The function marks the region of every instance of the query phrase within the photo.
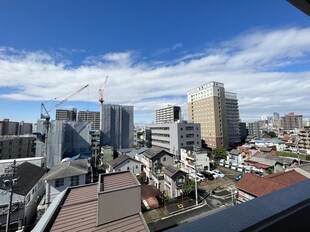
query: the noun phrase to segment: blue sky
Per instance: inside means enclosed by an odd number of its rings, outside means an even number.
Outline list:
[[[19,121],[35,122],[40,117],[40,102],[56,98],[60,101],[88,83],[88,88],[60,107],[66,109],[76,107],[80,110],[99,110],[98,91],[108,74],[109,78],[105,90],[106,103],[127,104],[135,106],[135,121],[150,122],[154,120],[154,110],[168,103],[182,106],[183,116],[187,118],[186,91],[210,81],[223,82],[227,90],[238,94],[241,120],[248,121],[256,120],[263,114],[272,115],[273,111],[282,114],[294,111],[310,119],[309,101],[310,77],[310,18],[284,0],[236,1],[185,1],[179,0],[171,1],[76,1],[25,1],[4,0],[0,2],[0,120],[4,118]],[[52,109],[57,101],[45,103],[48,109]],[[51,117],[55,118],[54,110],[51,110]]]

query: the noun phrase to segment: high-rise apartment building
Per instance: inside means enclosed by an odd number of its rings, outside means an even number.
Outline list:
[[[170,123],[175,122],[181,120],[181,107],[177,106],[168,105],[164,107],[156,110],[156,123]]]
[[[83,121],[92,122],[92,130],[100,130],[100,112],[92,111],[90,111],[86,110],[88,111],[79,111],[78,114],[78,121]]]
[[[102,145],[109,145],[116,149],[130,148],[133,146],[134,126],[134,110],[133,106],[125,106],[117,105],[103,104],[101,108],[101,119],[100,129],[102,132]]]
[[[234,147],[239,144],[240,144],[241,140],[240,130],[239,121],[239,111],[237,95],[236,93],[229,92],[225,92],[226,111],[227,127],[228,137],[228,141],[229,147]]]
[[[223,83],[215,82],[213,81],[193,89],[187,92],[188,104],[188,115],[189,119],[196,123],[201,123],[201,137],[205,142],[208,147],[215,148],[223,147],[228,148],[228,139],[226,111],[225,91]]]
[[[280,123],[280,114],[276,112],[274,112],[273,115],[273,120],[272,118],[273,125],[274,127],[278,127]]]
[[[259,121],[254,121],[256,122],[248,123],[248,134],[252,136],[256,136],[258,138],[262,137],[261,136],[260,128],[260,124]]]
[[[32,133],[32,123],[26,123],[22,121],[20,122],[13,122],[8,119],[3,119],[5,120],[0,121],[0,135],[23,135]]]
[[[283,130],[292,130],[297,128],[298,129],[302,129],[303,127],[303,116],[301,115],[295,115],[294,112],[291,112],[286,115],[281,117],[280,120],[280,125]]]
[[[56,120],[75,121],[76,121],[77,115],[77,110],[78,109],[74,108],[72,110],[56,109]]]

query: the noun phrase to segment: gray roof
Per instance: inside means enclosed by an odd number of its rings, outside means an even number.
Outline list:
[[[115,159],[107,163],[113,168],[113,169],[120,165],[121,164],[127,161],[130,161],[140,163],[138,160],[134,159],[127,155],[121,155],[119,156]]]
[[[181,172],[185,174],[186,174],[186,173],[173,166],[169,165],[171,166],[168,166],[163,170],[164,174],[165,174],[171,178],[176,174],[176,173]]]
[[[50,170],[45,178],[47,180],[54,180],[56,179],[68,177],[81,175],[89,173],[88,172],[88,161],[85,159],[81,159],[79,160],[69,161],[60,163],[56,165],[52,168]]]
[[[14,187],[13,192],[24,196],[28,194],[28,193],[37,183],[46,172],[46,169],[33,164],[28,162],[25,162],[17,166],[17,171],[15,177],[16,178],[18,178],[17,184]],[[3,183],[3,180],[8,178],[11,176],[5,175],[1,175],[0,178],[0,183]],[[0,185],[0,189],[4,189],[2,185]]]
[[[134,158],[136,154],[140,154],[144,152],[150,148],[144,147],[143,147],[139,149],[136,149],[127,154],[129,156],[133,158]]]
[[[160,148],[155,147],[151,147],[153,148],[150,148],[144,152],[144,155],[150,159],[152,159],[160,153],[163,152],[167,154],[168,155],[172,156],[174,155],[165,150]]]
[[[230,151],[229,152],[230,155],[235,155],[236,156],[242,153],[242,151],[240,150],[234,149]]]

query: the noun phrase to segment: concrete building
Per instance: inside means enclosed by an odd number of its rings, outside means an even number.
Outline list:
[[[32,133],[32,123],[26,123],[22,121],[20,122],[13,122],[8,120],[10,119],[5,119],[1,121],[0,122],[0,136],[5,135],[23,135]]]
[[[225,92],[226,112],[227,125],[228,139],[228,143],[229,147],[235,147],[239,144],[241,143],[241,139],[239,123],[239,112],[238,101],[236,93],[229,92]]]
[[[286,115],[281,117],[280,120],[280,125],[283,130],[287,130],[302,129],[303,127],[303,116],[301,115],[295,115],[294,112],[291,112]]]
[[[164,107],[156,110],[156,123],[172,123],[181,120],[181,107],[177,106],[168,105]]]
[[[101,123],[100,128],[102,132],[102,145],[109,145],[116,149],[130,148],[133,147],[134,119],[134,110],[133,106],[129,106],[113,105],[103,104],[101,108]]]
[[[189,147],[185,148],[182,148],[181,151],[181,159],[180,157],[181,168],[187,172],[188,173],[193,173],[195,170],[195,164],[196,166],[196,170],[200,172],[206,170],[210,170],[210,161],[208,155],[207,150],[203,149],[197,149],[194,153],[193,151],[193,147]]]
[[[71,122],[52,120],[50,123],[48,134],[46,141],[46,149],[47,167],[51,168],[56,164],[60,162],[63,158],[70,157],[78,154],[82,152],[90,152],[91,146],[91,136],[90,132],[91,130],[91,122]],[[37,141],[36,148],[36,156],[45,156],[44,146],[44,142]],[[46,128],[44,125],[42,120],[38,120],[37,127],[39,133],[46,134]]]
[[[78,109],[74,108],[72,110],[56,109],[56,120],[75,121],[76,121],[77,117],[77,110]]]
[[[258,121],[252,123],[248,123],[248,135],[253,136],[257,136],[255,137],[259,138],[261,137],[260,126],[260,125]]]
[[[25,162],[27,162],[35,165],[39,167],[43,167],[43,169],[46,165],[46,158],[44,157],[29,157],[31,158],[26,158],[8,159],[0,160],[0,175],[7,174],[8,174],[12,164],[13,164],[14,160],[16,161],[16,165],[18,166]]]
[[[139,161],[126,155],[122,155],[109,162],[108,163],[108,168],[106,169],[106,173],[118,172],[125,171],[131,171],[133,175],[138,175],[141,173],[142,169],[142,163]]]
[[[299,149],[302,149],[307,150],[307,154],[309,154],[310,152],[310,129],[303,129],[299,131],[298,138],[299,136],[298,145]]]
[[[0,160],[7,159],[25,158],[30,157],[34,157],[35,155],[35,148],[36,150],[35,143],[35,136],[31,135],[24,135],[22,136],[0,136]]]
[[[246,126],[246,123],[244,122],[239,122],[240,136],[242,144],[243,143],[244,143],[247,137],[248,133]]]
[[[100,130],[100,112],[92,111],[88,111],[88,110],[86,111],[79,111],[78,114],[78,121],[85,122],[92,122],[91,130]]]
[[[182,121],[183,122],[173,123],[155,124],[149,125],[151,132],[151,142],[152,146],[155,146],[166,150],[175,155],[175,159],[179,159],[180,149],[186,146],[192,146],[201,147],[201,132],[199,123],[189,123]]]
[[[228,138],[226,112],[225,91],[223,83],[215,82],[213,81],[193,89],[187,92],[188,111],[188,115],[189,119],[196,123],[201,123],[201,136],[207,146],[213,148],[228,147]]]

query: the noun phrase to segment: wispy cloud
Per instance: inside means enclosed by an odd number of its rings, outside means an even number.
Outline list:
[[[227,90],[238,93],[241,117],[249,120],[259,116],[263,112],[276,112],[285,113],[291,111],[303,113],[306,117],[310,117],[310,110],[307,106],[310,99],[309,91],[310,87],[310,68],[303,67],[303,71],[287,71],[291,68],[309,61],[310,45],[310,28],[283,28],[285,29],[254,31],[243,34],[231,39],[206,48],[198,53],[190,53],[169,62],[142,62],[140,54],[134,51],[129,51],[109,53],[94,57],[86,57],[80,66],[70,67],[67,60],[59,58],[57,55],[40,51],[33,52],[2,47],[0,49],[0,98],[7,99],[41,101],[70,93],[84,85],[89,84],[89,96],[77,95],[71,100],[86,101],[98,101],[98,90],[103,83],[106,75],[110,76],[105,91],[106,102],[134,105],[139,113],[135,115],[139,121],[145,117],[154,118],[154,110],[168,102],[183,106],[183,115],[186,115],[186,92],[190,89],[213,80],[223,82]],[[172,50],[181,49],[183,45],[179,43],[168,48]],[[15,91],[2,93],[1,88],[10,87]]]

